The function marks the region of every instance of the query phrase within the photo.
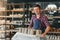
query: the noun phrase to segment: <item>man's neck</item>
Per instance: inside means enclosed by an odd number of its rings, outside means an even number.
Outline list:
[[[36,16],[40,16],[42,14],[40,13],[38,14],[36,14]]]
[[[36,17],[39,18],[41,17],[41,14],[36,14]]]

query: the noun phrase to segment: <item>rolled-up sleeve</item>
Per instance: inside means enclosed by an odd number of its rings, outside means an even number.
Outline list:
[[[33,15],[32,18],[31,18],[29,26],[32,27],[33,27]]]
[[[43,19],[44,23],[44,24],[47,26],[45,27],[50,26],[48,20],[49,19],[45,16]]]

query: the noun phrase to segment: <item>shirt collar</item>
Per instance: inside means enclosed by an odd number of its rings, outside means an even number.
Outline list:
[[[42,13],[41,12],[39,19],[40,18],[44,15]],[[36,18],[36,15],[35,16]]]

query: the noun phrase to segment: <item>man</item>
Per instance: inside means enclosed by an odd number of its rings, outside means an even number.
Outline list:
[[[42,14],[40,5],[35,5],[33,8],[33,10],[35,14],[36,15],[32,16],[29,27],[27,28],[32,28],[37,30],[41,30],[42,31],[42,35],[41,33],[40,37],[45,37],[45,35],[49,32],[50,28],[50,26],[48,22],[48,20],[46,16]]]

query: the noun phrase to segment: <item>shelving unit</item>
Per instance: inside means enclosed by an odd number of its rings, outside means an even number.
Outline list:
[[[16,10],[14,9],[15,7],[11,8],[12,4],[10,5],[10,4],[6,4],[6,7],[7,9],[6,10],[0,10],[0,12],[4,12],[5,13],[5,15],[0,15],[0,18],[4,18],[0,20],[1,21],[0,25],[6,25],[4,26],[5,28],[4,30],[0,30],[0,33],[4,33],[3,37],[4,36],[4,40],[11,40],[12,35],[11,35],[12,33],[11,32],[17,32],[18,30],[14,30],[14,28],[16,28],[16,27],[24,27],[23,23],[24,24],[24,14],[25,12],[23,12],[24,10],[18,9],[18,10]],[[20,6],[23,6],[21,7],[22,8],[24,9],[24,3],[22,5],[20,5],[20,2],[18,6],[19,6],[19,8],[20,8]],[[16,6],[17,4],[13,4],[13,6]],[[10,9],[12,9],[11,11]],[[4,21],[2,22],[2,20]],[[1,40],[3,40],[2,38]],[[7,7],[7,6],[9,6]],[[9,7],[9,8],[8,8]],[[13,29],[13,30],[12,30]],[[2,34],[1,34],[2,35]]]

